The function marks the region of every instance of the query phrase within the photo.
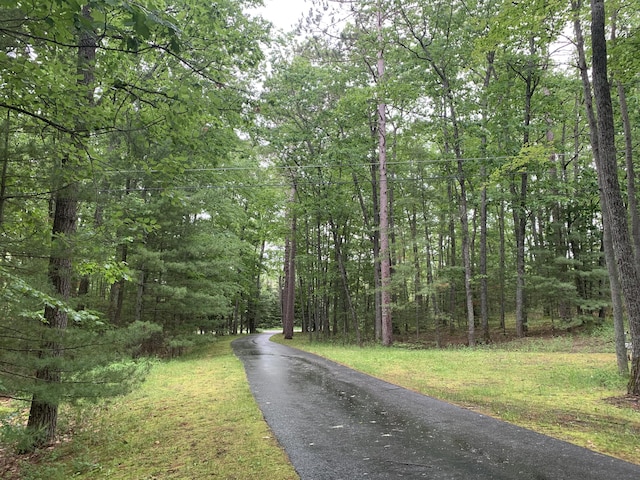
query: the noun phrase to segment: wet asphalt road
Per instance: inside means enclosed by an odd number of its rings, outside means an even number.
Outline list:
[[[354,371],[317,356],[268,341],[270,333],[244,337],[233,342],[234,351],[244,364],[251,389],[270,427],[303,480],[332,480],[412,478],[482,480],[492,479],[527,480],[640,480],[640,467],[606,456],[433,399]]]

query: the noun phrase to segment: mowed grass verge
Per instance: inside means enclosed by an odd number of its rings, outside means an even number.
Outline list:
[[[22,466],[22,479],[120,479],[124,480],[151,479],[261,479],[286,480],[299,478],[284,453],[272,436],[250,392],[242,364],[233,354],[230,347],[232,338],[224,338],[184,358],[156,364],[142,387],[129,395],[84,412],[85,417],[77,425],[82,429],[73,435],[71,440],[58,446],[40,458],[36,464],[29,463]]]
[[[610,401],[611,397],[622,397],[626,391],[626,379],[617,374],[614,354],[607,352],[570,353],[571,339],[557,340],[557,351],[535,351],[542,348],[535,339],[521,341],[514,345],[468,348],[428,349],[410,349],[399,346],[388,348],[377,346],[360,347],[335,343],[310,342],[307,335],[296,334],[293,340],[284,340],[280,334],[271,338],[277,342],[311,352],[386,381],[440,399],[609,455],[640,464],[640,411],[624,405],[616,406]]]

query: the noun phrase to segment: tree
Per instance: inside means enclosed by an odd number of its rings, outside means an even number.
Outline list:
[[[390,289],[391,279],[389,239],[389,204],[387,174],[387,159],[386,104],[384,98],[378,98],[377,112],[378,116],[377,130],[379,139],[378,150],[379,173],[380,231],[380,238],[381,290],[381,341],[384,346],[390,346],[393,342],[393,335],[391,313],[391,293]],[[385,73],[383,26],[384,15],[381,1],[378,1],[376,8],[378,49],[377,58],[377,80],[380,91],[384,91]]]
[[[600,204],[603,215],[603,246],[605,253],[605,260],[608,272],[612,307],[614,320],[616,353],[619,373],[628,374],[627,352],[625,346],[622,296],[615,257],[611,240],[610,221],[606,214],[605,199],[604,195],[599,194]],[[596,160],[596,165],[600,163],[599,150],[598,128],[594,109],[591,82],[588,71],[581,23],[579,15],[582,5],[582,1],[576,1],[571,3],[574,16],[574,32],[576,39],[576,47],[578,58],[578,67],[583,87],[585,108],[589,127],[589,138],[593,156]],[[599,176],[599,183],[602,184],[602,176]]]
[[[232,301],[247,283],[242,263],[251,255],[238,225],[210,219],[220,198],[185,194],[190,188],[209,189],[217,174],[210,167],[240,150],[239,129],[248,130],[252,110],[247,85],[263,55],[254,45],[266,34],[265,24],[245,18],[240,1],[219,2],[214,9],[186,0],[176,3],[166,12],[138,3],[95,0],[82,7],[78,2],[0,2],[3,19],[0,35],[0,79],[9,88],[0,95],[0,107],[6,110],[0,199],[1,227],[10,238],[2,249],[3,298],[8,302],[0,320],[0,352],[4,366],[2,383],[18,398],[33,396],[28,428],[36,437],[29,449],[47,442],[54,436],[59,402],[123,393],[140,378],[141,369],[129,359],[142,339],[158,332],[160,322],[170,335],[196,328],[184,319],[228,315]],[[163,316],[156,325],[135,323],[133,318],[153,317],[159,310],[145,309],[145,296],[153,292],[158,305],[170,291],[171,323]],[[43,251],[49,251],[48,275],[42,256]],[[103,389],[96,386],[99,374],[104,376]],[[229,195],[224,206],[237,200]],[[158,232],[162,221],[168,231]],[[34,313],[41,306],[45,314]],[[203,281],[203,272],[212,273]]]
[[[76,181],[69,175],[77,161],[72,157],[86,148],[84,135],[77,137],[72,148],[61,160],[60,173],[63,183],[59,185],[55,194],[52,234],[52,248],[49,261],[49,278],[57,295],[64,301],[68,301],[72,292],[72,264],[73,254],[70,248],[76,229],[78,214],[78,194]],[[81,26],[77,35],[78,45],[78,83],[81,87],[79,103],[90,109],[93,103],[94,77],[94,67],[97,45],[96,33],[90,28]],[[27,428],[34,433],[34,446],[41,446],[53,439],[57,423],[58,411],[58,404],[34,393],[31,403]],[[39,382],[56,384],[61,382],[61,372],[58,359],[63,356],[64,346],[61,341],[54,340],[55,336],[43,342],[39,354],[44,363],[36,370],[35,377]],[[62,337],[67,327],[68,319],[67,311],[57,306],[49,305],[45,307],[44,322],[52,329],[59,330],[58,336]],[[83,6],[79,20],[81,25],[91,24],[93,19],[90,6]],[[78,124],[75,131],[86,131],[86,125]]]
[[[619,183],[615,144],[615,128],[609,81],[607,71],[607,52],[605,32],[605,15],[604,0],[591,0],[592,20],[591,24],[592,54],[592,70],[595,104],[596,102],[599,152],[598,173],[601,179],[601,193],[604,199],[605,215],[610,219],[611,239],[620,277],[620,281],[626,304],[633,347],[633,354],[628,393],[634,395],[640,395],[640,281],[628,227],[626,208],[622,196]]]
[[[291,206],[289,210],[290,220],[290,230],[285,242],[284,257],[284,285],[282,295],[282,299],[283,331],[285,339],[292,339],[293,335],[295,316],[295,293],[296,289],[295,285],[296,281],[295,267],[296,259],[296,243],[297,223],[296,214],[293,206],[295,201],[296,193],[295,182],[292,187],[289,201]]]

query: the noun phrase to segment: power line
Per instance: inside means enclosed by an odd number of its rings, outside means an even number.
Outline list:
[[[268,170],[272,169],[279,170],[286,170],[328,168],[353,167],[372,167],[377,166],[377,163],[369,162],[363,163],[353,163],[337,164],[333,165],[325,164],[287,165],[267,165],[266,167],[256,166],[239,166],[199,168],[193,168],[181,170],[181,173],[216,172],[239,171],[247,171]],[[393,161],[388,161],[386,165],[423,165],[443,163],[459,161],[467,162],[480,161],[495,161],[516,158],[516,156],[493,156],[489,157],[473,157],[458,159],[454,158],[421,160]],[[138,169],[134,170],[106,170],[105,173],[123,174],[132,173],[152,174],[155,173],[166,173],[160,170],[153,170]]]
[[[132,193],[159,192],[171,190],[196,191],[203,190],[226,189],[278,188],[291,188],[291,183],[282,182],[274,183],[263,183],[249,184],[230,182],[226,182],[223,184],[209,184],[197,186],[193,185],[173,185],[165,187],[141,187],[137,189],[100,189],[96,191],[99,193],[119,193],[128,192]],[[426,177],[389,177],[389,183],[426,183],[445,180],[450,181],[459,180],[456,174],[450,175],[434,175]],[[317,187],[322,188],[347,185],[354,185],[353,179],[341,181],[337,180],[315,181],[311,178],[298,178],[295,183],[299,186],[304,187]],[[473,175],[465,175],[464,179],[484,180],[488,179],[490,175],[471,174]],[[532,174],[537,172],[522,171],[518,171],[517,174]],[[370,182],[370,179],[365,179],[365,182]]]

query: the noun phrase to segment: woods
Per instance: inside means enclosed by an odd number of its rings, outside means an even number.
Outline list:
[[[508,316],[514,319],[516,336],[526,336],[529,316],[550,318],[556,331],[602,323],[609,314],[621,312],[617,279],[632,283],[638,263],[631,248],[633,229],[621,222],[636,215],[633,159],[633,121],[626,121],[625,99],[635,95],[633,62],[614,60],[635,42],[634,14],[630,5],[606,4],[615,24],[603,26],[599,37],[615,39],[616,55],[599,52],[596,33],[588,38],[586,58],[582,29],[596,26],[598,6],[571,2],[332,2],[317,2],[319,14],[300,26],[306,36],[275,60],[273,73],[266,83],[264,114],[272,124],[265,134],[274,163],[296,178],[296,203],[297,229],[298,298],[296,319],[315,336],[343,335],[392,343],[393,339],[381,337],[381,319],[385,317],[384,296],[389,294],[394,335],[406,338],[430,332],[439,346],[441,333],[466,331],[467,345],[489,341]],[[621,69],[629,82],[613,93],[592,89],[603,59]],[[635,296],[627,282],[624,309],[631,327]],[[593,140],[609,131],[605,162]],[[629,234],[606,240],[608,222],[620,222],[617,231]],[[600,127],[608,115],[602,103],[608,95],[614,104],[609,126]],[[615,268],[604,257],[609,244],[618,255]],[[387,208],[389,247],[383,244]],[[620,371],[628,371],[627,361],[619,361]],[[618,340],[619,358],[626,353]],[[606,71],[600,80],[609,85]],[[628,391],[637,393],[631,380]]]
[[[191,343],[194,331],[238,331],[239,316],[245,329],[257,328],[246,317],[248,299],[256,296],[262,260],[257,254],[268,233],[271,211],[278,208],[278,196],[234,186],[236,168],[251,165],[256,183],[261,173],[249,142],[241,139],[235,130],[249,131],[254,108],[248,88],[263,57],[256,45],[269,31],[264,21],[247,19],[239,2],[219,2],[213,10],[190,0],[167,7],[108,1],[88,2],[2,2],[1,63],[3,123],[2,230],[2,317],[0,321],[1,388],[4,395],[31,400],[28,428],[34,435],[34,446],[45,444],[54,437],[59,403],[123,393],[138,381],[145,369],[144,355],[176,355]]]
[[[144,377],[147,356],[177,356],[204,335],[235,334],[281,324],[290,338],[296,325],[315,340],[339,335],[358,344],[413,338],[424,345],[441,346],[444,334],[462,334],[470,348],[512,327],[517,337],[526,336],[530,317],[550,318],[555,332],[599,324],[614,316],[619,372],[629,374],[623,334],[628,329],[633,353],[628,393],[640,396],[639,224],[635,182],[638,111],[638,2],[535,0],[527,2],[441,1],[314,1],[296,37],[280,35],[249,9],[260,2],[245,0],[163,2],[0,0],[0,117],[2,121],[0,196],[1,259],[0,394],[31,402],[28,427],[34,435],[33,448],[53,439],[59,404],[126,392]]]

